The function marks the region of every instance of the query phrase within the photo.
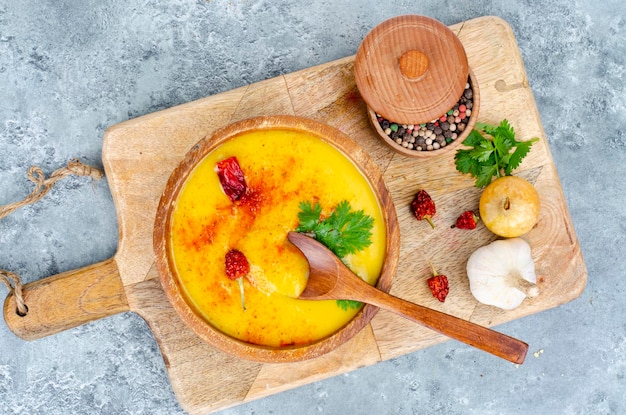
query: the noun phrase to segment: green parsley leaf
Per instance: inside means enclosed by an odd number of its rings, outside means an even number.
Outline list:
[[[493,177],[499,177],[503,175],[511,175],[513,170],[519,167],[523,158],[528,154],[533,143],[540,139],[536,138],[522,142],[515,140],[515,130],[505,118],[498,126],[477,122],[474,129],[462,143],[471,149],[458,149],[455,155],[455,162],[457,170],[464,174],[469,174],[476,179],[476,187],[484,187],[491,183]]]
[[[456,166],[457,166],[457,170],[464,174],[470,173],[472,176],[476,176],[479,168],[479,163],[477,160],[470,156],[471,150],[462,149],[457,151],[455,158],[457,159]]]
[[[344,200],[339,203],[332,211],[328,217],[322,218],[322,208],[318,202],[313,203],[306,201],[300,203],[298,217],[300,221],[299,225],[296,229],[297,232],[313,234],[316,239],[327,247],[336,255],[343,260],[347,255],[355,253],[370,246],[374,219],[362,210],[352,211],[348,201]],[[358,301],[346,300],[338,300],[336,304],[344,310],[359,308],[362,304]]]
[[[344,200],[334,208],[328,217],[321,219],[322,208],[319,203],[301,202],[299,206],[301,210],[298,214],[300,223],[296,230],[297,232],[314,234],[316,239],[327,247],[340,258],[353,254],[371,245],[371,238],[374,219],[362,210],[352,211],[349,202]]]
[[[505,169],[505,174],[510,175],[512,170],[516,169],[520,165],[522,160],[528,153],[533,142],[517,142],[516,148],[514,152],[510,154],[509,163]]]
[[[493,165],[481,166],[479,172],[475,186],[480,188],[485,187],[491,182],[493,176],[497,176],[497,165],[495,164]]]
[[[320,220],[322,210],[321,206],[317,203],[314,205],[307,201],[304,201],[299,204],[300,212],[298,213],[298,217],[300,224],[296,231],[301,232],[305,232],[312,229]]]
[[[499,126],[495,128],[495,133],[490,133],[490,135],[495,136],[499,136],[510,140],[511,141],[515,141],[515,132],[513,127],[512,127],[507,119],[503,119],[505,120],[502,120]]]
[[[338,306],[345,311],[347,311],[350,309],[357,309],[361,307],[362,303],[358,301],[352,300],[336,300]]]
[[[483,141],[483,137],[477,129],[479,128],[477,126],[476,129],[473,129],[468,136],[463,142],[463,144],[469,147],[473,147],[477,145],[481,142]],[[478,126],[479,122],[474,125]]]

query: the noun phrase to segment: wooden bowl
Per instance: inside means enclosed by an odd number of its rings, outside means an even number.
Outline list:
[[[187,300],[176,272],[171,252],[170,232],[173,211],[182,188],[195,167],[210,153],[224,143],[242,133],[260,130],[289,129],[296,130],[310,134],[331,145],[354,164],[369,183],[378,200],[384,222],[384,228],[386,235],[385,255],[382,270],[376,285],[379,289],[388,292],[398,265],[400,234],[396,215],[392,200],[378,167],[365,151],[347,136],[334,128],[309,119],[292,116],[281,115],[251,118],[225,126],[199,142],[192,148],[171,175],[160,200],[155,221],[154,244],[157,266],[162,286],[169,301],[184,323],[202,339],[222,351],[244,359],[262,362],[291,362],[313,358],[329,352],[333,350],[350,339],[369,323],[379,309],[370,305],[365,305],[348,324],[330,336],[311,344],[300,346],[278,347],[267,347],[249,343],[230,337],[208,323],[194,307]]]
[[[370,123],[383,143],[393,150],[406,156],[416,158],[421,158],[425,159],[444,155],[452,152],[456,150],[472,131],[478,118],[480,103],[480,94],[477,82],[473,71],[469,68],[469,77],[473,92],[473,101],[472,112],[464,131],[454,140],[445,146],[435,150],[424,150],[420,151],[406,148],[396,142],[384,132],[380,125],[376,112],[372,108],[368,106],[367,110]]]
[[[442,23],[429,17],[417,15],[402,15],[384,21],[372,29],[364,38],[357,51],[354,68],[357,87],[367,105],[369,118],[374,128],[384,143],[394,150],[407,156],[422,158],[439,156],[450,152],[459,145],[471,131],[478,116],[480,97],[478,83],[469,66],[464,47],[454,32]],[[473,91],[473,102],[472,113],[465,130],[454,141],[436,150],[418,151],[406,148],[392,140],[379,125],[376,113],[392,123],[412,125],[424,124],[443,116],[458,103],[469,80]]]

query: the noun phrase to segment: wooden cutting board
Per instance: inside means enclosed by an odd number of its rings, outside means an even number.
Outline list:
[[[442,336],[388,312],[380,311],[363,331],[336,351],[315,359],[297,363],[265,364],[241,360],[221,352],[204,343],[182,323],[165,297],[158,279],[152,245],[153,224],[158,202],[170,174],[193,144],[219,127],[254,115],[289,114],[312,118],[343,131],[365,149],[377,163],[392,194],[401,230],[400,263],[391,294],[488,326],[510,321],[569,302],[582,294],[587,277],[584,261],[514,35],[506,22],[496,17],[484,17],[450,26],[462,41],[481,90],[480,121],[496,124],[506,117],[516,129],[518,139],[541,137],[516,173],[535,184],[543,204],[538,225],[525,236],[533,250],[541,294],[513,311],[504,311],[477,303],[471,295],[464,267],[471,252],[497,238],[480,225],[472,232],[449,228],[461,211],[477,208],[480,190],[473,187],[474,180],[455,171],[453,155],[425,160],[408,158],[383,146],[368,122],[365,105],[356,88],[353,73],[354,56],[229,91],[115,125],[106,131],[103,146],[103,163],[117,210],[119,225],[119,248],[113,259],[35,282],[25,286],[25,298],[30,310],[25,318],[16,317],[14,299],[10,296],[5,303],[5,319],[12,330],[24,339],[32,340],[109,315],[130,310],[146,319],[161,349],[172,385],[183,408],[191,414],[212,412],[409,353],[447,340]],[[426,188],[438,205],[435,230],[411,217],[408,206],[416,190]],[[439,272],[449,276],[451,290],[444,304],[433,298],[426,284],[430,272],[428,260],[436,264]]]

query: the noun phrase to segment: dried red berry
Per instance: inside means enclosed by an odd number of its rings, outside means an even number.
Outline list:
[[[245,255],[240,250],[232,249],[225,254],[225,269],[227,277],[232,280],[237,280],[240,288],[241,305],[243,310],[246,311],[244,292],[243,278],[249,273],[250,267],[249,263]]]
[[[247,187],[245,178],[237,159],[233,156],[217,163],[216,168],[219,179],[223,190],[230,200],[234,202],[240,199],[245,194]]]
[[[444,302],[449,292],[449,288],[447,276],[438,274],[437,273],[434,266],[432,262],[430,263],[433,276],[427,280],[428,285],[434,297],[438,299],[440,302]]]
[[[225,264],[226,274],[229,279],[234,280],[246,276],[249,272],[250,268],[249,263],[245,255],[241,251],[233,249],[226,253],[225,258]]]
[[[448,280],[445,275],[437,275],[432,277],[427,280],[428,285],[434,297],[438,299],[440,302],[444,302],[449,292]]]
[[[411,204],[411,210],[415,216],[419,220],[426,220],[434,230],[435,227],[431,219],[435,215],[436,211],[436,207],[434,202],[429,194],[424,190],[419,190],[416,194]]]
[[[456,223],[452,227],[463,229],[475,229],[479,220],[479,216],[472,211],[465,211],[458,217]]]

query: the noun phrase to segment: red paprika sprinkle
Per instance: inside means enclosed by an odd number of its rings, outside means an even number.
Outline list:
[[[245,194],[247,187],[245,178],[237,159],[233,156],[217,163],[216,168],[219,179],[223,190],[230,200],[234,202],[240,199]]]

